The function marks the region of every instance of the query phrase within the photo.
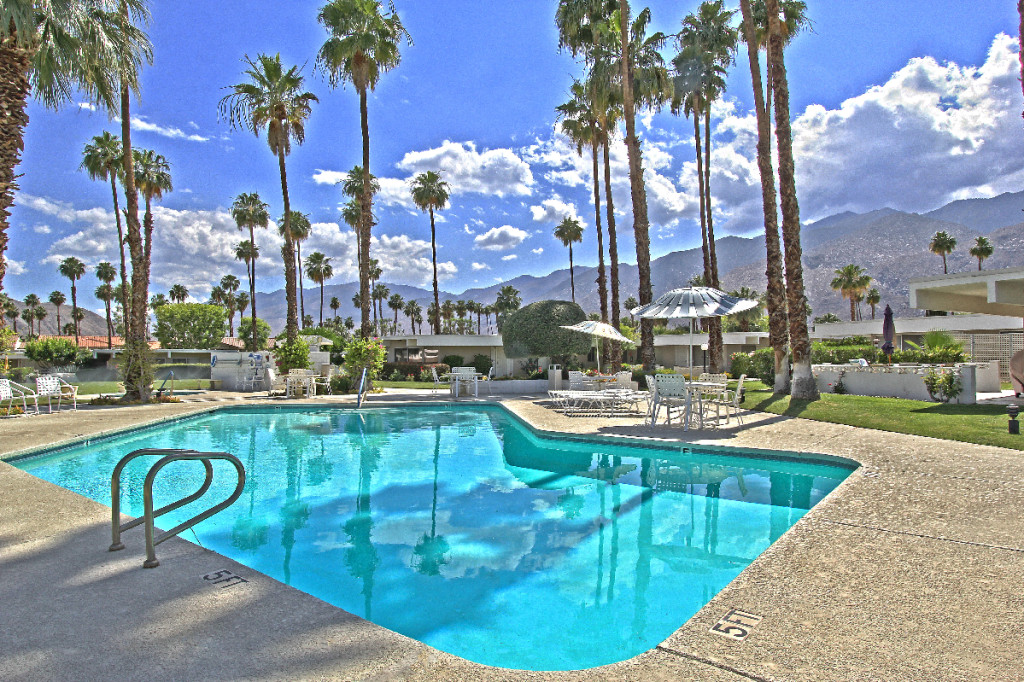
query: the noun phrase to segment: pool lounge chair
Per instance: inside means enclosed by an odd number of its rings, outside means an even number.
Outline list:
[[[0,409],[6,408],[9,412],[19,400],[22,404],[23,413],[28,414],[27,400],[31,398],[34,404],[36,413],[38,413],[38,403],[36,393],[30,389],[17,383],[5,378],[0,378]]]
[[[56,399],[58,412],[63,401],[68,398],[73,405],[73,409],[77,412],[77,393],[78,387],[70,384],[56,375],[45,375],[36,378],[37,412],[38,410],[38,398],[47,398],[49,414],[53,412],[52,401]]]

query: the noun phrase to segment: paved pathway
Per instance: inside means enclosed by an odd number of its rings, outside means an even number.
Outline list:
[[[373,679],[488,680],[539,679],[566,680],[1020,680],[1024,641],[1018,621],[1024,609],[1020,578],[1024,573],[1024,526],[1020,500],[1024,491],[1024,459],[1019,452],[762,414],[749,415],[744,426],[704,432],[638,426],[639,419],[566,418],[538,401],[516,399],[504,403],[538,428],[575,433],[592,433],[829,454],[858,460],[862,466],[661,646],[628,662],[577,673],[527,673],[482,667],[438,651],[374,625],[180,538],[161,545],[161,568],[141,570],[138,552],[109,554],[109,509],[0,463],[0,680],[110,679],[225,680]],[[0,458],[15,451],[219,406],[222,401],[90,410],[0,421]],[[744,642],[734,642],[708,631],[732,607],[764,617]],[[212,588],[201,577],[223,568],[245,575],[251,582],[225,591]],[[370,401],[439,400],[428,393],[376,395]],[[227,394],[231,405],[262,402]]]

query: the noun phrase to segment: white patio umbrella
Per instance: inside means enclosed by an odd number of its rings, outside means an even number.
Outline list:
[[[630,339],[622,334],[620,331],[611,325],[603,322],[588,320],[572,325],[562,325],[561,328],[573,331],[584,333],[599,338],[603,338],[626,343],[633,343]],[[600,345],[597,354],[598,370],[600,373]]]
[[[709,287],[687,287],[672,290],[662,295],[651,303],[631,310],[632,315],[643,318],[668,319],[690,319],[690,340],[689,353],[691,378],[693,373],[693,321],[697,319],[726,316],[735,313],[753,309],[759,305],[758,301],[733,297],[717,289]]]

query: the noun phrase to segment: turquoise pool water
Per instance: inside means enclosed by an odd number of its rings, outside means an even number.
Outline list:
[[[416,407],[362,410],[294,408],[226,409],[12,462],[18,468],[109,505],[109,476],[119,457],[141,447],[182,447],[235,453],[245,462],[248,478],[244,494],[232,507],[194,528],[204,546],[357,615],[450,653],[487,665],[536,670],[582,669],[623,660],[655,647],[687,620],[851,472],[839,466],[725,455],[682,448],[647,448],[607,439],[541,437],[498,406]],[[202,466],[181,461],[165,468],[156,484],[156,506],[196,491],[202,479]],[[142,477],[153,460],[133,462],[125,471],[122,503],[125,514],[142,515]],[[223,500],[234,486],[232,468],[216,463],[217,479],[206,500]],[[141,528],[125,533],[127,552],[145,556]],[[197,512],[202,500],[168,515],[160,525],[167,528]]]

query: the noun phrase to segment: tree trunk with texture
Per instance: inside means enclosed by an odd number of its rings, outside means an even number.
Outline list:
[[[148,288],[148,269],[145,262],[145,247],[142,228],[139,221],[139,202],[135,182],[130,123],[130,92],[126,83],[122,82],[121,93],[121,116],[124,175],[123,179],[126,198],[126,234],[132,267],[130,311],[127,315],[128,325],[123,358],[125,393],[124,400],[148,402],[152,388],[153,375],[147,336]]]
[[[603,161],[606,213],[609,244],[610,276],[611,299],[610,303],[611,323],[614,328],[619,329],[620,321],[620,309],[617,238],[614,213],[614,205],[611,187],[610,153],[609,148],[610,134],[606,127],[603,130]],[[621,370],[621,343],[613,341],[608,344],[610,352],[610,363],[614,371]]]
[[[779,156],[780,195],[783,221],[782,229],[785,252],[786,282],[791,350],[794,368],[791,391],[791,398],[801,400],[816,400],[820,397],[811,368],[810,345],[807,323],[807,302],[802,273],[799,207],[796,190],[787,74],[786,73],[778,0],[766,0],[769,25],[769,39],[772,57],[770,64],[775,101],[776,132]]]
[[[639,284],[638,298],[641,305],[649,304],[653,298],[651,282],[649,226],[646,192],[643,175],[641,149],[636,133],[634,97],[632,87],[632,58],[629,51],[630,9],[628,0],[620,0],[620,35],[622,58],[623,103],[626,132],[626,143],[628,156]],[[645,371],[653,373],[655,362],[653,320],[641,320],[640,356]]]
[[[366,338],[373,335],[374,325],[371,321],[371,314],[370,310],[371,296],[369,278],[370,244],[370,237],[372,222],[372,201],[370,193],[370,149],[369,142],[367,96],[365,88],[360,91],[360,108],[362,145],[363,191],[360,196],[360,204],[361,210],[359,239],[361,256],[360,267],[361,334]]]
[[[290,344],[295,342],[298,336],[299,324],[298,316],[297,287],[295,259],[295,248],[290,227],[291,214],[289,193],[288,192],[284,150],[283,146],[279,145],[278,150],[279,171],[281,183],[284,208],[284,225],[285,241],[282,252],[285,269],[287,310],[286,331],[287,342]]]
[[[428,208],[431,222],[431,242],[432,254],[433,276],[433,294],[435,310],[440,311],[437,269],[436,236],[435,222],[432,205]],[[431,321],[433,328],[434,334],[438,335],[441,333],[440,326],[440,317],[438,313]]]
[[[601,318],[601,322],[608,323],[608,297],[603,234],[601,215],[600,186],[597,129],[595,124],[591,122],[591,140],[594,202],[595,206],[595,222],[598,246],[598,280]],[[607,356],[607,348],[603,353]]]
[[[252,321],[251,334],[251,352],[258,352],[257,343],[256,306],[256,294],[255,290],[256,270],[256,247],[254,237],[254,225],[249,225],[250,241],[253,251],[253,258],[249,265],[250,308]]]
[[[711,277],[708,285],[717,289],[721,288],[719,277],[713,223],[712,198],[710,186],[711,150],[711,139],[710,102],[705,108],[704,140],[705,144],[704,173],[705,177],[704,183],[705,201],[707,216],[707,237],[710,271]],[[712,374],[720,372],[724,366],[724,347],[722,333],[722,318],[711,318],[709,328],[709,363]]]
[[[14,203],[14,195],[18,188],[15,171],[24,147],[24,131],[28,123],[27,100],[30,89],[28,77],[33,52],[18,46],[12,29],[8,38],[0,42],[0,293],[4,289],[3,284],[6,268],[5,253],[7,249],[10,209]]]
[[[296,256],[296,265],[298,280],[298,297],[300,309],[299,319],[301,322],[300,327],[305,329],[304,294],[304,288],[301,249],[301,241],[295,242]]]
[[[775,394],[789,393],[788,333],[788,321],[786,311],[786,298],[779,233],[775,178],[771,157],[771,126],[765,99],[759,64],[759,57],[749,0],[740,0],[744,35],[747,46],[753,90],[758,131],[757,158],[761,179],[767,261],[766,276],[766,303],[769,319],[769,343],[775,353]]]
[[[118,248],[120,263],[121,290],[120,295],[123,317],[122,323],[124,328],[125,336],[127,336],[129,326],[127,313],[130,309],[129,303],[127,267],[125,252],[125,239],[116,185],[116,173],[111,169],[110,174],[112,197],[118,234]]]

